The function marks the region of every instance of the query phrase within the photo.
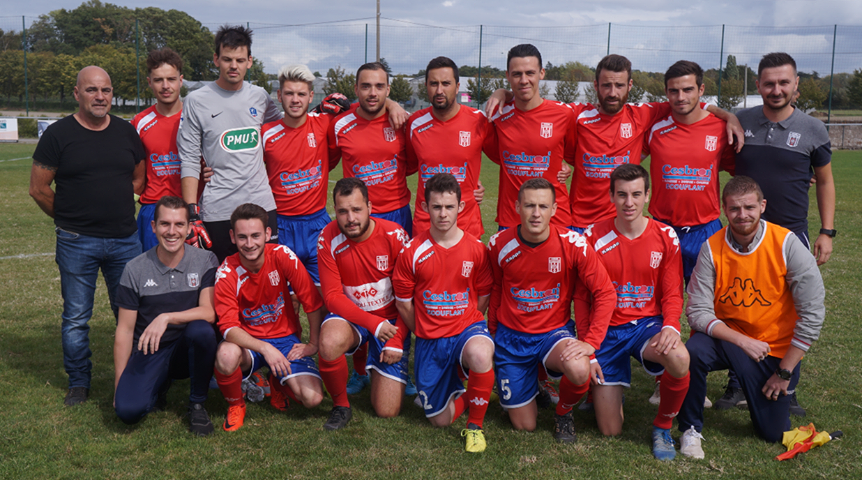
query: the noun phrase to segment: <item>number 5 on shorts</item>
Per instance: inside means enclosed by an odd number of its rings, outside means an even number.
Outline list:
[[[510,379],[501,379],[500,386],[501,389],[503,393],[503,398],[504,400],[508,400],[511,398],[512,394],[510,387],[508,386],[509,380]]]

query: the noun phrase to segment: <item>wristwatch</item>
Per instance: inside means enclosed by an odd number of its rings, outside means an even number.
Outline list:
[[[819,232],[820,234],[824,234],[832,238],[834,238],[837,234],[837,230],[835,229],[829,229],[821,228]]]
[[[791,371],[784,369],[780,368],[776,369],[775,374],[781,379],[786,381],[791,379],[792,373]]]

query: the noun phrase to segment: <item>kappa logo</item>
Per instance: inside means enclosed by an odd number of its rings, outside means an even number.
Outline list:
[[[540,135],[542,138],[551,138],[553,135],[553,123],[546,122],[542,122],[541,124],[541,128]]]
[[[753,134],[751,130],[745,130],[744,135],[744,137],[754,137],[755,135]]]
[[[277,270],[272,270],[274,271],[269,272],[268,276],[271,284],[273,286],[278,286],[280,282],[280,278],[279,274]]]
[[[399,229],[392,231],[386,233],[389,235],[394,235],[398,241],[402,244],[403,247],[409,247],[410,243],[410,239],[407,234],[404,230],[399,228]]]
[[[220,266],[216,272],[215,280],[216,284],[220,279],[226,278],[227,274],[231,272],[231,269],[229,265],[225,262]]]
[[[622,123],[620,127],[620,136],[623,138],[630,138],[633,136],[631,123]]]
[[[385,127],[383,131],[385,141],[390,142],[394,142],[396,139],[396,135],[394,130],[390,127]]]
[[[801,138],[801,134],[796,132],[789,132],[788,138],[786,144],[790,147],[797,147]]]
[[[385,271],[388,269],[389,265],[389,260],[388,255],[382,255],[376,257],[377,261],[377,269],[380,271]]]
[[[765,299],[761,291],[755,287],[752,279],[750,278],[743,280],[737,276],[731,285],[719,299],[720,302],[725,303],[729,302],[735,306],[750,307],[759,302],[761,306],[769,306],[773,304]]]
[[[470,261],[464,261],[462,265],[462,274],[465,278],[469,278],[471,272],[473,268],[474,262]]]
[[[548,257],[549,264],[548,265],[548,269],[550,273],[557,273],[561,271],[561,257]]]
[[[488,404],[489,402],[483,398],[477,397],[472,398],[474,399],[469,400],[469,403],[471,403],[477,406],[480,406]]]
[[[466,147],[470,146],[471,140],[471,132],[469,131],[460,131],[459,134],[459,145],[462,147]]]
[[[313,133],[309,133],[307,137],[307,141],[310,148],[316,148],[317,146],[316,140]]]
[[[660,252],[654,251],[651,252],[650,263],[650,267],[654,269],[658,268],[661,262],[662,256],[664,255]]]
[[[718,138],[717,136],[713,136],[707,135],[705,138],[705,149],[708,151],[712,152],[717,150],[717,146]]]
[[[145,289],[147,287],[156,287],[158,286],[156,282],[152,279],[148,279],[146,283],[144,285]]]
[[[189,273],[187,276],[187,282],[189,287],[191,288],[195,288],[199,286],[199,277],[197,273]]]

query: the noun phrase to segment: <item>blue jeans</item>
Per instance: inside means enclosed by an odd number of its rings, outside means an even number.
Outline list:
[[[100,238],[82,235],[56,227],[57,240],[55,259],[59,267],[61,278],[61,289],[63,300],[62,329],[62,341],[64,357],[64,367],[69,377],[69,387],[90,387],[92,364],[89,359],[91,355],[88,335],[89,329],[88,322],[92,314],[97,279],[100,268],[105,279],[112,309],[116,318],[119,309],[114,303],[115,294],[123,271],[127,262],[141,254],[141,244],[137,232],[125,238]]]

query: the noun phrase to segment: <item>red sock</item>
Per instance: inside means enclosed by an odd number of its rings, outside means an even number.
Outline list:
[[[348,368],[346,358],[342,355],[337,360],[330,362],[325,360],[321,357],[318,358],[319,369],[324,385],[332,398],[335,406],[351,407],[350,405],[346,391],[348,376]]]
[[[460,396],[453,401],[455,407],[455,411],[452,418],[451,423],[454,423],[463,413],[466,409],[467,405],[465,399],[466,393]]]
[[[654,420],[653,425],[659,428],[667,429],[671,429],[673,419],[678,413],[684,400],[688,390],[690,381],[690,375],[687,371],[683,378],[675,378],[667,372],[661,375],[660,391],[661,401],[660,401],[658,413]]]
[[[494,383],[494,371],[492,369],[484,373],[469,372],[467,391],[462,397],[466,397],[465,402],[469,409],[467,422],[472,423],[482,428],[483,424],[483,420],[487,410]]]
[[[538,382],[541,383],[545,382],[548,378],[547,372],[546,371],[540,363],[538,370]]]
[[[572,382],[565,376],[563,376],[560,382],[560,387],[559,392],[560,398],[556,408],[556,415],[565,415],[572,411],[573,406],[577,404],[581,399],[589,390],[589,379],[585,382],[583,384],[577,385]]]
[[[243,405],[244,403],[242,388],[242,374],[240,368],[237,368],[234,372],[229,375],[224,375],[219,372],[218,369],[214,369],[214,375],[217,381],[219,388],[228,404],[231,406]]]
[[[364,376],[367,375],[366,366],[367,359],[368,353],[368,343],[366,342],[352,355],[353,359],[353,367],[357,374]]]
[[[286,396],[292,401],[296,403],[301,405],[301,402],[298,401],[295,394],[290,387],[286,384],[282,385],[278,379],[271,374],[270,373],[268,380],[270,384],[270,389],[276,389],[280,392]]]

